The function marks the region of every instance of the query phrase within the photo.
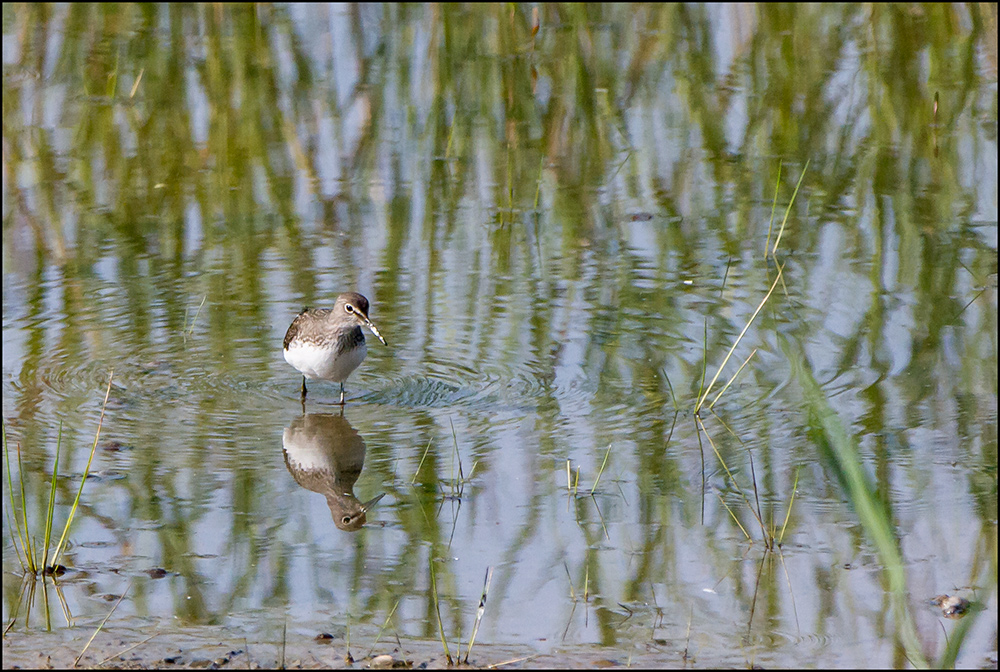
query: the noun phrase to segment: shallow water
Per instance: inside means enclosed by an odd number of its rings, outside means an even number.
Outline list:
[[[355,630],[357,650],[397,647],[392,631],[421,651],[439,651],[436,599],[449,642],[468,641],[489,566],[494,570],[477,643],[484,663],[504,660],[497,652],[660,665],[743,665],[902,666],[918,657],[965,666],[996,665],[997,395],[996,24],[966,8],[541,7],[534,39],[531,8],[289,7],[125,7],[116,15],[98,7],[4,7],[3,415],[10,448],[20,445],[30,527],[39,539],[61,426],[57,526],[60,531],[84,470],[113,372],[100,438],[57,586],[75,627],[55,608],[46,620],[39,593],[26,624],[13,529],[4,526],[4,619],[17,621],[7,638],[30,652],[48,621],[60,643],[78,651],[124,593],[105,629],[128,644],[156,632],[250,641],[273,648],[287,622],[290,641],[302,648],[319,632]],[[368,357],[347,383],[348,404],[339,408],[339,385],[312,382],[304,415],[297,374],[281,357],[284,330],[302,306],[328,306],[347,289],[363,292],[388,347],[368,337]],[[773,283],[774,291],[726,366],[709,401],[754,353],[697,432],[694,405]],[[961,594],[974,604],[965,619],[945,619],[930,597]],[[359,531],[342,531],[335,519],[382,494]],[[805,171],[775,257],[764,254]],[[768,229],[781,164],[775,224]]]

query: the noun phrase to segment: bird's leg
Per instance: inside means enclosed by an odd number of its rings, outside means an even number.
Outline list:
[[[307,393],[306,383],[306,379],[303,375],[301,390],[301,398],[303,402],[305,401]]]
[[[341,393],[339,405],[343,406],[345,405],[345,395],[344,384],[342,381],[341,386]]]

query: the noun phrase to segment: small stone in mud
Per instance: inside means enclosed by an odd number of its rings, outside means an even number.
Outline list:
[[[109,452],[115,452],[127,450],[131,450],[133,446],[114,440],[108,440],[101,445],[102,450]]]
[[[67,569],[66,567],[60,564],[58,564],[53,566],[51,565],[45,567],[44,572],[45,576],[61,576],[66,573]]]
[[[969,610],[970,604],[968,600],[958,596],[951,596],[944,594],[931,599],[931,603],[940,607],[944,616],[950,618],[961,618]]]

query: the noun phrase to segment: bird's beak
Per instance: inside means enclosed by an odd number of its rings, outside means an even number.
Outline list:
[[[386,493],[382,493],[362,505],[362,513],[367,513],[367,511],[377,503],[384,497]]]
[[[369,329],[380,341],[383,345],[387,345],[387,343],[373,322],[366,316],[364,316],[364,320],[365,324]]]

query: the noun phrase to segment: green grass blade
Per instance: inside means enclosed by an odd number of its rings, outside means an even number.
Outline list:
[[[56,490],[58,471],[61,449],[61,442],[63,423],[60,421],[59,431],[57,441],[56,452],[52,471],[48,507],[46,518],[43,546],[43,570],[48,558],[48,553],[50,545],[53,519],[54,515]]]
[[[26,501],[24,487],[24,473],[21,455],[20,443],[17,443],[17,450],[21,506],[22,521],[24,532],[24,551],[28,564],[29,571],[36,574],[39,568],[37,563],[29,529],[26,510]]]
[[[7,470],[8,490],[8,495],[10,502],[10,508],[7,512],[8,516],[8,521],[13,520],[13,526],[9,521],[8,524],[12,530],[16,530],[17,538],[12,537],[12,542],[22,567],[22,571],[29,571],[29,562],[26,558],[22,557],[22,548],[26,551],[25,540],[25,535],[17,515],[17,509],[14,499],[14,490],[11,473],[12,473],[9,456],[9,451],[6,433],[6,424],[2,422],[3,443]],[[22,482],[22,493],[23,491],[23,476],[19,473],[19,478]]]
[[[131,583],[130,583],[107,615],[98,626],[74,662],[74,668],[78,665],[83,656],[96,637],[103,628],[107,621],[116,610],[131,588]]]
[[[486,573],[483,590],[469,644],[463,661],[466,665],[477,635],[484,612],[493,573],[493,567],[489,566]]]
[[[372,645],[372,647],[367,655],[370,657],[385,630],[388,626],[394,613],[398,606],[399,602],[398,599],[384,621],[380,630]]]
[[[423,454],[416,470],[411,480],[411,485],[415,484],[416,479],[423,464],[429,450],[431,443],[433,439],[429,439],[428,443]]]
[[[787,207],[783,220],[776,237],[772,252],[772,256],[776,253],[791,209],[796,199],[797,194],[808,168],[811,159],[807,160],[795,189]]]
[[[590,494],[593,495],[599,483],[601,477],[605,468],[609,457],[612,445],[610,443],[608,448],[598,474],[592,487]]]
[[[781,544],[789,521],[797,489],[797,485],[799,477],[799,470],[797,467],[795,474],[795,478],[791,495],[785,519],[780,533],[778,539],[778,544]]]
[[[109,380],[95,437],[90,453],[87,464],[82,477],[81,482],[59,541],[54,552],[51,564],[56,565],[61,554],[64,549],[70,528],[78,508],[83,489],[85,485],[97,446],[106,411],[106,407],[113,379],[113,370],[109,376]]]
[[[757,348],[755,348],[744,362],[720,391],[709,405],[709,410],[711,410],[722,395],[731,385],[757,352]]]
[[[699,412],[705,400],[740,342],[770,297],[782,276],[782,270],[779,266],[778,274],[767,293],[729,350],[722,363],[706,389],[704,389],[695,408],[695,415]]]
[[[782,162],[779,160],[778,172],[772,204],[772,209],[768,228],[768,232],[765,244],[764,252],[766,258],[770,244],[771,233],[774,220],[774,214],[776,210],[776,206],[780,188],[780,183],[782,166]]]
[[[444,651],[449,665],[453,665],[453,660],[451,656],[447,641],[444,633],[442,620],[440,611],[438,593],[436,585],[436,574],[432,563],[430,568],[432,588],[434,600],[434,604],[437,620],[439,633]]]

